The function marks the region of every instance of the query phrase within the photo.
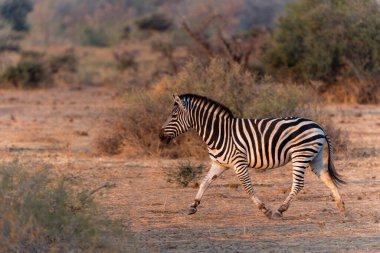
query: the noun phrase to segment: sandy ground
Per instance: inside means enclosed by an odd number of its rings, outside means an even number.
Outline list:
[[[345,221],[341,218],[329,191],[318,178],[308,171],[304,189],[296,198],[282,220],[268,220],[258,211],[240,187],[236,189],[229,186],[238,182],[232,171],[228,171],[208,189],[196,214],[191,216],[183,214],[184,209],[192,202],[197,190],[191,187],[183,188],[167,182],[164,169],[177,164],[178,160],[166,160],[155,158],[127,159],[122,156],[104,157],[93,154],[93,143],[107,115],[113,108],[126,107],[114,92],[101,88],[86,88],[82,89],[56,89],[37,91],[0,91],[0,152],[3,162],[19,159],[23,163],[53,165],[57,174],[71,175],[79,179],[84,187],[95,187],[107,182],[115,183],[116,187],[102,192],[96,197],[105,215],[126,225],[133,234],[129,251],[133,249],[137,252],[380,252],[380,106],[328,106],[327,108],[337,125],[345,131],[345,136],[351,141],[350,154],[338,157],[336,167],[349,183],[341,191],[351,218]],[[273,209],[279,206],[286,196],[286,191],[291,184],[291,167],[287,167],[261,172],[252,171],[252,177],[259,196]]]

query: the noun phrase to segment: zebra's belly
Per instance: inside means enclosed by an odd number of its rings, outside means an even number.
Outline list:
[[[266,160],[265,158],[261,160],[261,159],[254,160],[250,160],[249,163],[249,167],[256,169],[264,170],[267,169],[272,169],[284,166],[285,165],[291,161],[291,159],[290,155],[285,159],[280,160],[282,161],[270,160],[271,159]]]

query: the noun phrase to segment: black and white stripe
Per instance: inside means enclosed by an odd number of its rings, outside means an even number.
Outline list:
[[[194,202],[190,207],[189,214],[195,213],[205,190],[211,182],[228,168],[233,168],[244,188],[258,207],[269,217],[281,217],[283,212],[287,210],[292,199],[302,188],[304,184],[304,174],[307,167],[311,166],[313,172],[331,189],[340,209],[344,213],[344,204],[337,189],[338,184],[345,183],[336,172],[332,162],[332,144],[330,139],[319,125],[311,120],[297,117],[254,119],[235,118],[228,108],[208,98],[192,94],[187,94],[176,97],[175,105],[171,116],[163,126],[160,133],[160,138],[167,141],[192,128],[200,135],[208,147],[208,151],[213,162],[210,171],[202,183]],[[273,214],[256,195],[253,189],[249,173],[249,168],[266,169],[280,167],[291,161],[293,166],[293,182],[291,191],[289,195],[277,211]],[[328,169],[324,169],[322,157],[326,139],[329,147],[329,156]]]

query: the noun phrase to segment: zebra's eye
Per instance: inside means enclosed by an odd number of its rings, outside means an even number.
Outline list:
[[[172,114],[172,119],[177,119],[178,115],[179,114],[176,113]]]

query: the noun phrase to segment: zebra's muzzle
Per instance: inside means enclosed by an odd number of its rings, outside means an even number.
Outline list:
[[[166,144],[169,144],[171,141],[172,139],[169,135],[168,137],[162,129],[159,134],[160,141]]]

